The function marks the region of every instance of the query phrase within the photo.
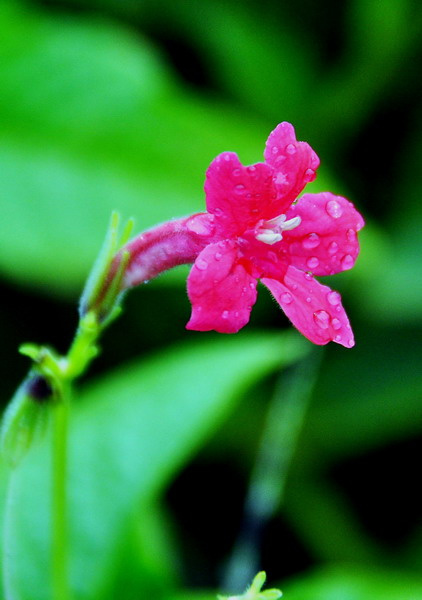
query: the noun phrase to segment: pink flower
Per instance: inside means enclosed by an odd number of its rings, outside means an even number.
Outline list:
[[[188,279],[188,293],[192,306],[192,314],[186,328],[200,331],[215,330],[222,333],[235,333],[249,321],[251,309],[256,300],[258,278],[268,288],[294,326],[313,343],[322,344],[334,341],[348,347],[354,346],[354,338],[339,293],[318,282],[314,277],[334,274],[352,268],[358,255],[359,247],[356,234],[364,225],[363,219],[350,202],[344,198],[330,193],[305,194],[295,203],[298,196],[308,182],[314,180],[319,163],[318,157],[306,142],[297,142],[293,126],[284,121],[268,137],[264,154],[265,162],[249,166],[242,165],[235,153],[225,152],[216,157],[207,170],[205,186],[207,211],[205,224],[213,227],[213,235],[197,255]]]

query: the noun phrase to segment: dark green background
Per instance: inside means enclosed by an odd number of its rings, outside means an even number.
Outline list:
[[[1,399],[5,405],[29,366],[16,350],[21,342],[48,343],[65,353],[76,325],[78,295],[103,239],[111,209],[136,218],[137,231],[168,219],[204,209],[203,174],[214,156],[224,150],[236,151],[244,163],[260,162],[266,137],[279,121],[292,121],[299,139],[308,141],[322,159],[319,175],[308,191],[328,190],[351,199],[367,220],[356,268],[325,281],[341,292],[355,332],[356,347],[350,351],[331,343],[325,350],[305,423],[290,467],[285,497],[261,534],[259,567],[267,570],[271,583],[280,584],[288,600],[422,599],[422,547],[420,473],[422,394],[421,160],[422,156],[420,81],[422,11],[417,0],[363,0],[303,2],[251,1],[36,0],[0,2],[0,263]],[[194,588],[220,589],[229,555],[240,530],[245,493],[280,368],[301,359],[313,346],[295,333],[263,288],[248,327],[235,337],[184,331],[190,310],[185,290],[186,269],[182,268],[128,294],[123,315],[104,335],[101,354],[82,383],[74,411],[72,574],[76,598],[197,598]],[[48,597],[48,471],[44,445],[36,448],[20,471],[14,542],[18,548],[14,576],[23,599]],[[105,374],[116,369],[110,384]]]

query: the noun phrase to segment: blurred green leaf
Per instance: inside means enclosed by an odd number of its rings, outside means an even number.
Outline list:
[[[252,336],[247,333],[174,348],[143,363],[125,367],[90,386],[81,396],[81,401],[74,405],[71,436],[70,483],[70,509],[72,560],[72,575],[75,597],[81,600],[103,597],[116,576],[116,559],[137,507],[147,509],[151,501],[234,407],[241,394],[251,383],[277,367],[295,361],[307,352],[308,344],[295,334],[261,334]],[[48,598],[49,466],[46,446],[31,452],[16,474],[14,512],[10,531],[10,561],[12,578],[20,595],[26,600]]]
[[[56,20],[6,2],[0,9],[0,33],[7,41],[0,47],[0,166],[2,174],[0,186],[0,268],[7,276],[54,292],[74,294],[79,290],[101,244],[111,210],[118,210],[124,218],[136,216],[140,230],[164,220],[204,209],[203,186],[205,170],[215,155],[225,150],[236,150],[244,162],[255,162],[261,159],[265,141],[271,127],[213,99],[205,99],[180,90],[154,49],[142,39],[117,26],[94,18]],[[320,177],[319,186],[326,187]]]
[[[329,567],[311,574],[306,574],[282,586],[284,597],[290,600],[422,600],[422,578],[412,573],[365,569],[356,565],[338,566]]]
[[[349,564],[351,565],[339,566],[335,565],[326,567],[310,573],[305,573],[290,580],[283,582],[279,586],[283,592],[283,598],[290,600],[422,600],[422,578],[412,573],[365,569],[360,566]],[[215,593],[211,591],[186,590],[170,596],[167,600],[211,600],[215,597]]]

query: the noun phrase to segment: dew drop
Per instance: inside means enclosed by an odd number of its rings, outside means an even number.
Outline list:
[[[320,245],[320,240],[319,236],[315,233],[311,233],[303,240],[302,244],[305,249],[311,249],[315,248]]]
[[[198,235],[203,236],[211,235],[214,229],[214,225],[211,221],[206,221],[203,217],[203,215],[194,217],[187,221],[186,226],[188,230]]]
[[[349,242],[354,242],[356,239],[356,231],[353,229],[348,229],[346,233],[346,236]]]
[[[310,303],[311,301],[311,297],[307,297],[306,300],[306,302]]]
[[[336,335],[334,339],[335,339],[336,342],[340,342],[342,338],[342,336],[340,335]]]
[[[223,210],[220,208],[214,208],[213,213],[218,217],[223,215]]]
[[[312,257],[308,259],[306,263],[309,268],[311,269],[315,269],[319,265],[319,261],[317,257]]]
[[[242,289],[242,293],[246,293],[247,292],[247,288],[245,285]]]
[[[247,167],[247,171],[250,173],[254,173],[256,171],[256,167],[252,165]]]
[[[342,258],[341,263],[343,270],[347,270],[353,267],[354,261],[353,257],[351,255],[347,254]]]
[[[342,325],[340,320],[336,318],[333,318],[331,323],[334,330],[337,330],[341,329]]]
[[[249,285],[250,289],[254,290],[255,288],[255,284],[254,282],[250,282]]]
[[[309,182],[313,180],[315,176],[315,172],[313,169],[307,168],[304,174],[304,177],[305,181]]]
[[[348,345],[349,347],[353,347],[354,345],[354,341],[353,339],[349,339],[348,341]]]
[[[235,311],[234,315],[236,319],[237,318],[239,317],[239,311]]]
[[[222,254],[218,252],[216,252],[214,256],[214,257],[216,261],[220,261],[222,257]]]
[[[228,162],[231,160],[230,154],[224,154],[224,160]]]
[[[322,329],[328,329],[330,321],[330,317],[328,313],[324,310],[319,310],[315,312],[314,311],[313,316],[314,322]]]
[[[284,173],[278,172],[274,180],[276,184],[281,185],[285,184],[289,181],[288,180],[287,176]]]
[[[221,315],[221,316],[223,319],[227,319],[229,316],[229,312],[228,310],[224,310]]]
[[[310,281],[314,278],[313,277],[312,273],[308,272],[305,272],[304,277],[306,280]]]
[[[339,218],[343,214],[343,210],[340,204],[335,200],[332,200],[328,201],[325,208],[328,215],[335,219]]]
[[[202,271],[206,270],[208,267],[208,262],[201,258],[198,258],[195,263],[196,268]]]
[[[293,290],[297,290],[298,286],[297,284],[293,284],[292,287]]]
[[[296,147],[292,144],[288,144],[286,147],[286,153],[289,153],[287,154],[292,155],[296,153]]]
[[[236,193],[241,194],[245,190],[245,186],[241,184],[239,184],[235,186],[235,189]]]
[[[274,263],[278,262],[278,258],[276,253],[272,251],[269,251],[267,254],[268,257],[270,261],[274,262]]]
[[[334,241],[330,243],[328,247],[328,252],[330,255],[334,255],[337,252],[338,248],[338,244]]]
[[[339,305],[341,301],[341,297],[339,293],[335,291],[332,291],[327,294],[327,299],[329,303],[333,306],[335,306]]]
[[[280,298],[282,303],[286,304],[290,304],[293,300],[293,298],[291,294],[287,292],[285,293],[283,293]]]
[[[239,169],[235,169],[232,171],[232,175],[235,177],[239,177],[241,174],[241,170]]]
[[[272,149],[272,154],[275,155],[277,154],[279,150],[277,146],[274,146]]]

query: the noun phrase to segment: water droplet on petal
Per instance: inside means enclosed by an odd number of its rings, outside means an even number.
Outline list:
[[[340,320],[336,318],[333,318],[331,323],[334,330],[337,330],[341,329],[342,325]]]
[[[237,318],[239,317],[239,311],[235,311],[234,315],[236,319]]]
[[[312,273],[308,272],[305,272],[304,277],[305,279],[309,281],[313,279],[313,277]]]
[[[224,310],[221,315],[221,316],[223,319],[227,319],[229,316],[229,312],[228,310]]]
[[[275,184],[282,185],[287,183],[288,182],[288,178],[287,177],[284,173],[278,172],[274,180]]]
[[[338,244],[334,241],[330,243],[328,247],[328,252],[330,255],[334,255],[337,252],[338,248]]]
[[[324,310],[319,310],[315,312],[314,311],[313,316],[314,321],[320,328],[324,329],[328,329],[330,321],[330,317],[328,313]]]
[[[274,146],[272,149],[272,153],[273,155],[277,154],[279,150],[277,146]]]
[[[311,301],[311,297],[307,297],[306,300],[306,302],[310,303]]]
[[[202,271],[207,269],[208,267],[208,262],[201,258],[198,258],[195,263],[196,268]]]
[[[329,303],[333,306],[339,305],[341,301],[341,297],[339,293],[335,291],[332,291],[327,294],[327,299]]]
[[[256,167],[253,165],[247,167],[247,171],[250,173],[254,173],[256,171]]]
[[[235,189],[236,193],[241,194],[242,194],[245,189],[245,186],[241,184],[239,184],[235,186]]]
[[[286,153],[292,155],[296,153],[296,147],[292,144],[288,144],[286,147]]]
[[[337,219],[338,218],[343,214],[343,210],[341,206],[338,201],[334,200],[329,200],[331,201],[328,201],[325,208],[326,208],[326,212],[333,218]]]
[[[220,261],[222,257],[222,254],[218,252],[216,253],[215,253],[214,257],[216,261]]]
[[[311,249],[315,248],[320,244],[320,240],[319,236],[315,233],[311,233],[303,240],[302,244],[305,249]]]
[[[315,172],[313,169],[307,168],[304,174],[304,177],[305,181],[309,182],[313,180],[315,177]]]
[[[276,253],[272,251],[269,251],[267,254],[268,257],[270,261],[274,262],[274,263],[278,262],[278,258]]]
[[[317,257],[312,257],[308,259],[306,263],[309,268],[311,269],[315,269],[319,265],[319,261]]]
[[[210,221],[205,219],[203,215],[199,215],[191,218],[187,221],[186,226],[188,230],[199,235],[203,236],[212,235],[214,228],[214,224]]]
[[[348,345],[349,347],[353,347],[354,345],[354,341],[353,339],[349,339],[348,341]]]
[[[293,284],[292,287],[293,290],[297,290],[298,286],[297,284]]]
[[[282,303],[286,304],[290,304],[293,300],[293,298],[291,294],[287,292],[285,293],[283,293],[280,298]]]
[[[341,265],[344,271],[345,270],[352,268],[354,263],[354,260],[352,256],[348,254],[343,257],[341,261]]]
[[[334,339],[335,339],[336,342],[340,342],[342,338],[342,336],[340,335],[336,335]]]
[[[232,171],[232,175],[235,177],[237,177],[241,175],[241,170],[239,169],[235,169]]]
[[[254,282],[250,282],[249,285],[250,289],[253,289],[254,291],[255,287],[255,283]]]
[[[247,288],[245,285],[242,289],[242,293],[246,293],[247,292]]]
[[[214,208],[213,211],[214,215],[218,217],[223,215],[223,210],[220,208]]]
[[[354,242],[356,239],[356,231],[353,229],[348,229],[346,233],[346,236],[349,242]]]

